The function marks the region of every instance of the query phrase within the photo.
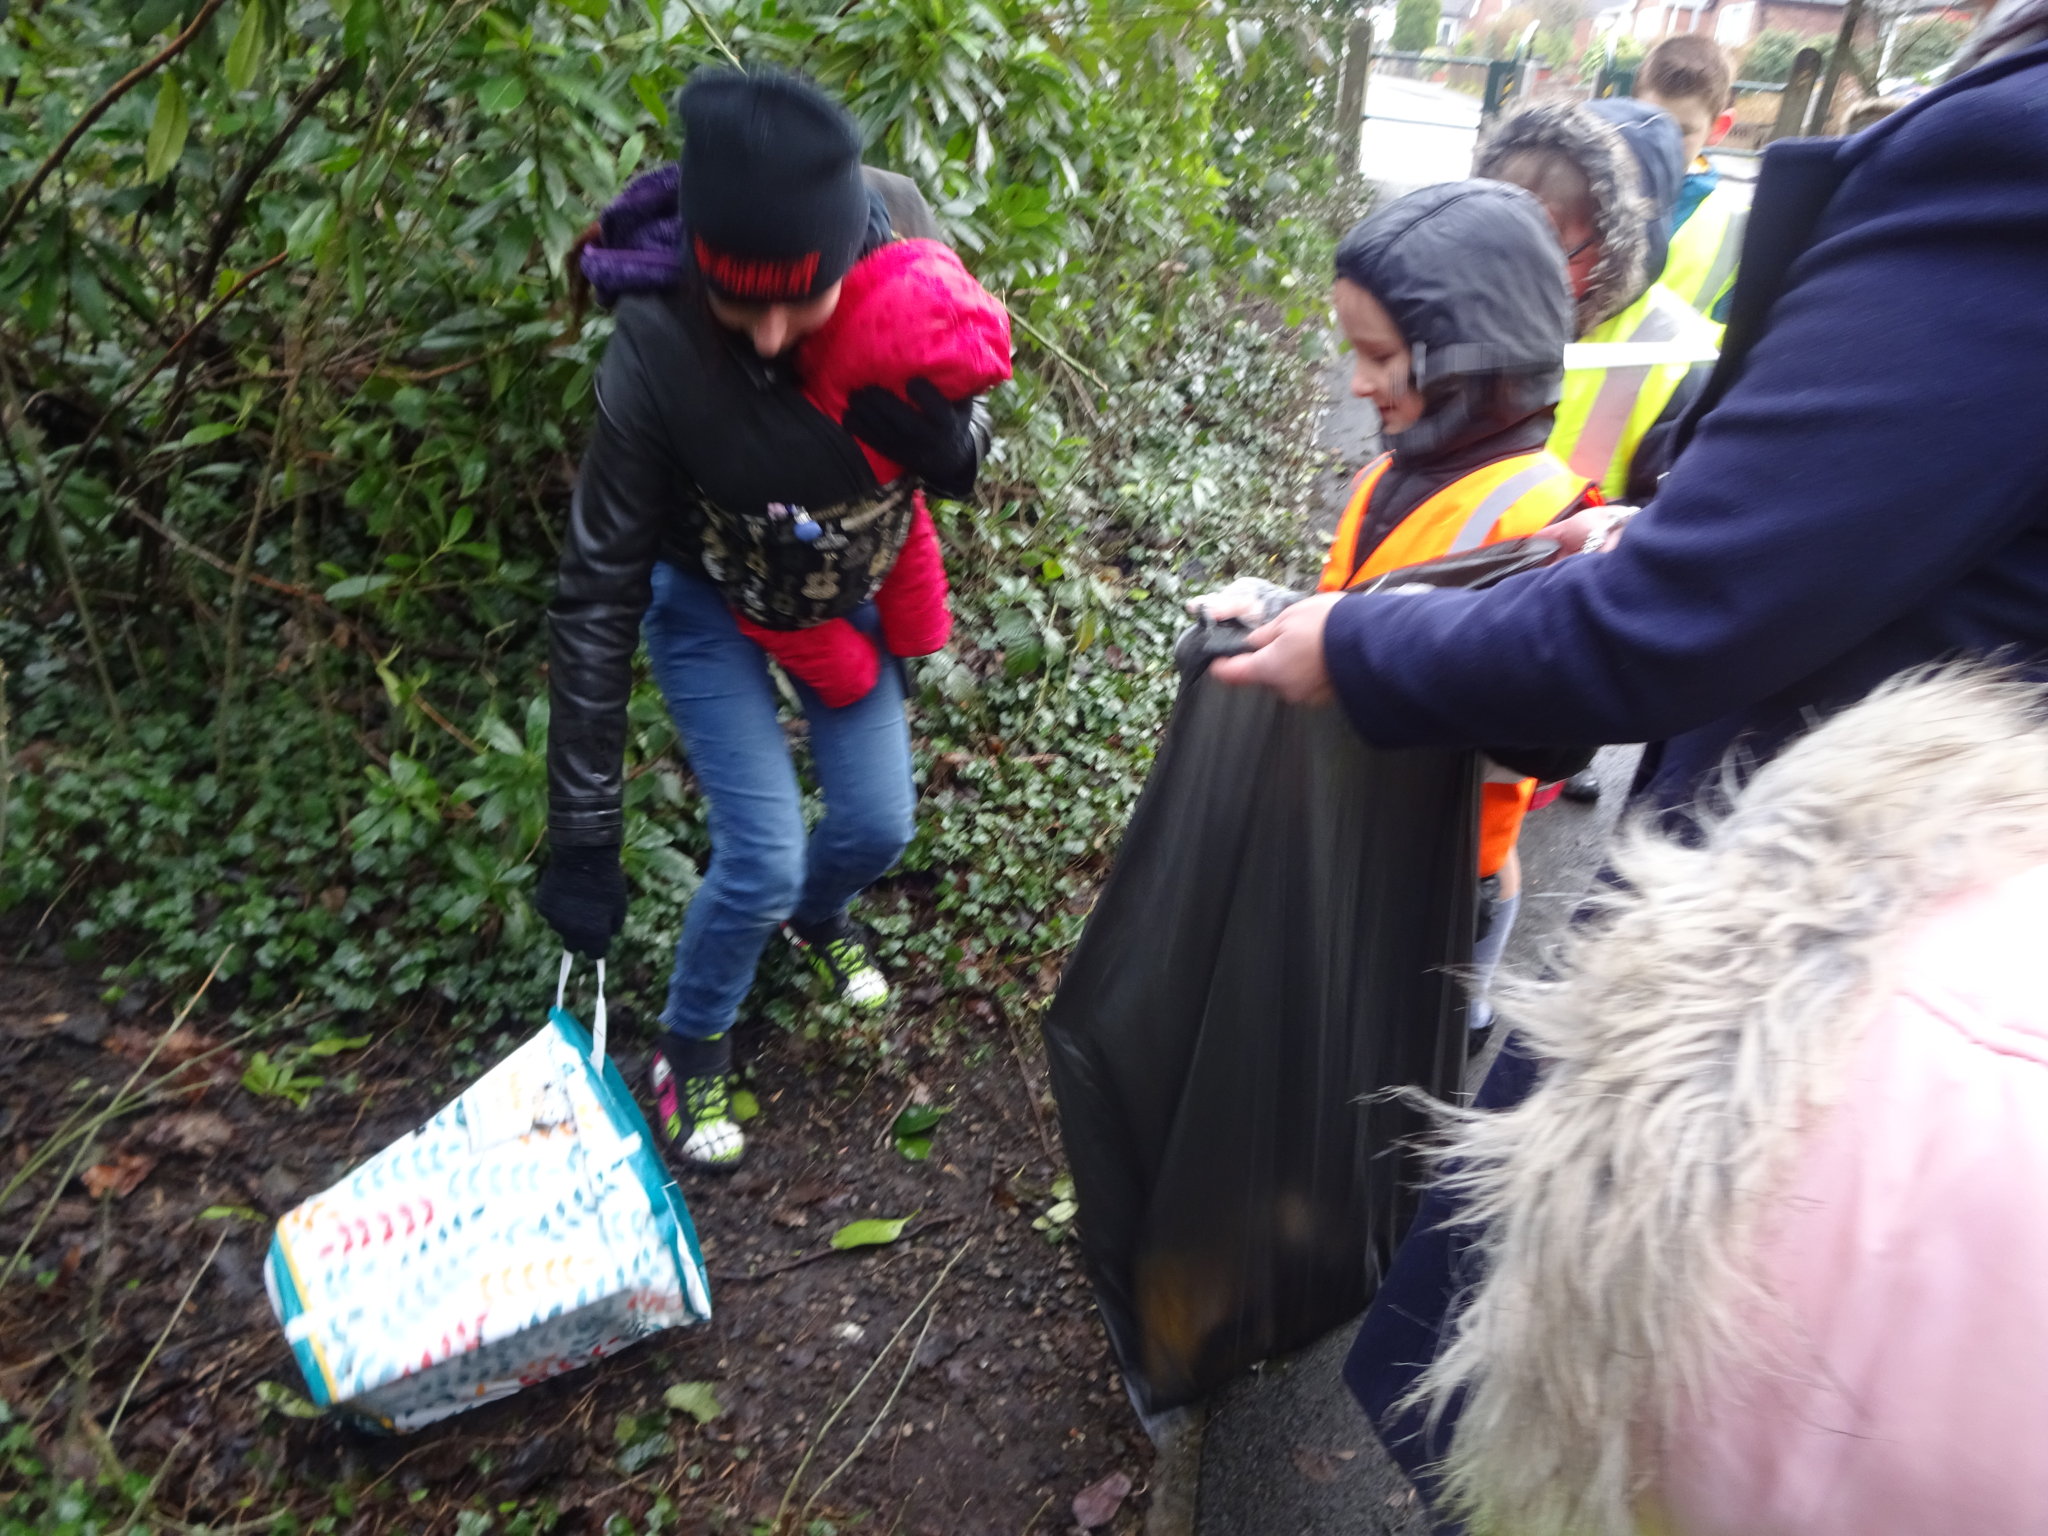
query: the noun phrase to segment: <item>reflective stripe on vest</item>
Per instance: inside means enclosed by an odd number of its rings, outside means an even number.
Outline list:
[[[1536,533],[1584,499],[1599,502],[1599,491],[1546,450],[1536,450],[1475,470],[1424,499],[1360,562],[1357,548],[1373,493],[1391,464],[1392,454],[1382,455],[1359,474],[1341,518],[1319,584],[1319,591],[1333,591],[1366,582],[1392,571],[1486,544]],[[1482,785],[1478,830],[1478,872],[1482,878],[1498,872],[1513,849],[1536,784],[1532,779],[1515,783]]]
[[[1710,354],[1718,344],[1720,330],[1659,283],[1634,304],[1587,334],[1583,343],[1604,348],[1618,342],[1644,346],[1651,351],[1644,363],[1593,368],[1567,366],[1549,449],[1580,474],[1599,483],[1609,500],[1624,497],[1635,452],[1695,363],[1668,360],[1675,345],[1679,359]]]
[[[1477,469],[1433,493],[1413,509],[1363,558],[1357,548],[1372,495],[1391,463],[1392,454],[1382,455],[1359,474],[1335,535],[1317,589],[1324,591],[1340,590],[1397,570],[1500,540],[1532,534],[1557,518],[1590,490],[1586,480],[1545,450],[1535,450]]]
[[[1733,284],[1750,207],[1750,192],[1746,186],[1723,180],[1700,204],[1671,238],[1667,262],[1660,281],[1701,314],[1709,317]]]

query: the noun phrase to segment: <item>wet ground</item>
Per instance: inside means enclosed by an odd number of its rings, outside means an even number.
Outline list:
[[[1037,1050],[990,1008],[941,1033],[906,1027],[909,1071],[885,1074],[830,1057],[765,1024],[752,1040],[751,1085],[761,1104],[747,1166],[735,1176],[684,1178],[712,1277],[714,1319],[400,1440],[372,1436],[303,1415],[302,1385],[266,1300],[261,1268],[273,1219],[415,1125],[460,1083],[430,1036],[372,1025],[359,1047],[291,1068],[303,1105],[254,1072],[258,1049],[202,1007],[174,1034],[169,1004],[111,1015],[80,972],[34,962],[0,965],[0,1396],[62,1478],[122,1467],[156,1477],[146,1529],[248,1528],[249,1514],[290,1510],[294,1529],[475,1535],[518,1510],[532,1532],[1051,1533],[1073,1527],[1075,1497],[1095,1488],[1091,1525],[1136,1531],[1152,1456],[1116,1376],[1070,1236],[1047,1216],[1061,1159]],[[901,1155],[890,1128],[913,1099],[944,1110],[924,1161]],[[839,1253],[827,1241],[850,1220],[911,1217],[898,1242]],[[663,1401],[671,1386],[709,1382],[720,1412],[708,1423]],[[20,1468],[0,1464],[0,1496]]]

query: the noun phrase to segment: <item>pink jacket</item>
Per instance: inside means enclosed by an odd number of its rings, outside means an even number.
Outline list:
[[[1424,1380],[1429,1398],[1462,1402],[1443,1484],[1477,1536],[2025,1536],[2048,1529],[2048,894],[2048,696],[1981,670],[1896,680],[1786,749],[1685,844],[1638,824],[1611,853],[1619,883],[1564,943],[1549,979],[1497,986],[1495,1003],[1546,1067],[1533,1092],[1513,1107],[1456,1117],[1444,1167],[1474,1225],[1478,1279]]]
[[[2048,992],[2040,962],[2048,936],[2048,866],[1960,899],[1926,922],[1902,949],[1896,982],[1855,1053],[1839,1103],[1807,1134],[1763,1236],[1764,1291],[1779,1304],[1747,1309],[1743,1365],[1726,1375],[1672,1437],[1661,1488],[1672,1527],[1686,1536],[2002,1536],[2048,1532]]]
[[[824,325],[801,342],[796,361],[806,397],[825,415],[841,421],[852,392],[873,385],[906,397],[911,379],[926,378],[949,400],[967,400],[1011,377],[1010,332],[1006,308],[974,280],[952,250],[936,240],[908,239],[886,243],[857,262],[844,277],[837,307]],[[882,644],[895,657],[927,656],[943,648],[951,635],[949,588],[936,529],[920,490],[906,543],[875,595]],[[867,695],[877,680],[880,661],[875,648],[847,619],[836,619],[802,630],[771,630],[736,615],[739,628],[832,707],[844,707]],[[860,444],[879,483],[887,485],[900,477],[904,469],[864,442]]]

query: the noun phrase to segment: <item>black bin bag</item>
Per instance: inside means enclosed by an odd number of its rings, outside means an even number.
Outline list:
[[[1476,890],[1478,759],[1471,752],[1375,751],[1356,737],[1339,709],[1289,706],[1265,689],[1227,687],[1198,666],[1188,676],[1118,856],[1044,1023],[1051,1076],[1079,1206],[1078,1234],[1113,1344],[1137,1407],[1148,1416],[1195,1401],[1252,1363],[1302,1346],[1363,1310],[1413,1213],[1419,1170],[1410,1144],[1427,1127],[1413,1108],[1375,1096],[1403,1084],[1448,1096],[1460,1085],[1466,1028],[1462,971],[1471,958]],[[1514,568],[1514,553],[1494,546],[1485,574]],[[1524,540],[1523,565],[1555,548]]]

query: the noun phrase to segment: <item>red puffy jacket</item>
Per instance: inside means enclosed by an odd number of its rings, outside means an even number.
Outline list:
[[[854,390],[882,386],[905,398],[910,379],[924,377],[950,400],[966,400],[1011,377],[1009,320],[1003,306],[971,277],[952,250],[935,240],[899,240],[880,247],[849,269],[832,318],[800,344],[796,363],[806,397],[821,411],[839,421]],[[946,645],[951,627],[947,580],[936,530],[920,492],[905,546],[875,595],[884,646],[895,656],[929,655]],[[804,630],[768,630],[738,615],[739,628],[832,707],[844,707],[869,693],[878,677],[879,657],[873,644],[846,619],[833,619]],[[885,485],[902,475],[902,467],[862,444],[878,481]]]

